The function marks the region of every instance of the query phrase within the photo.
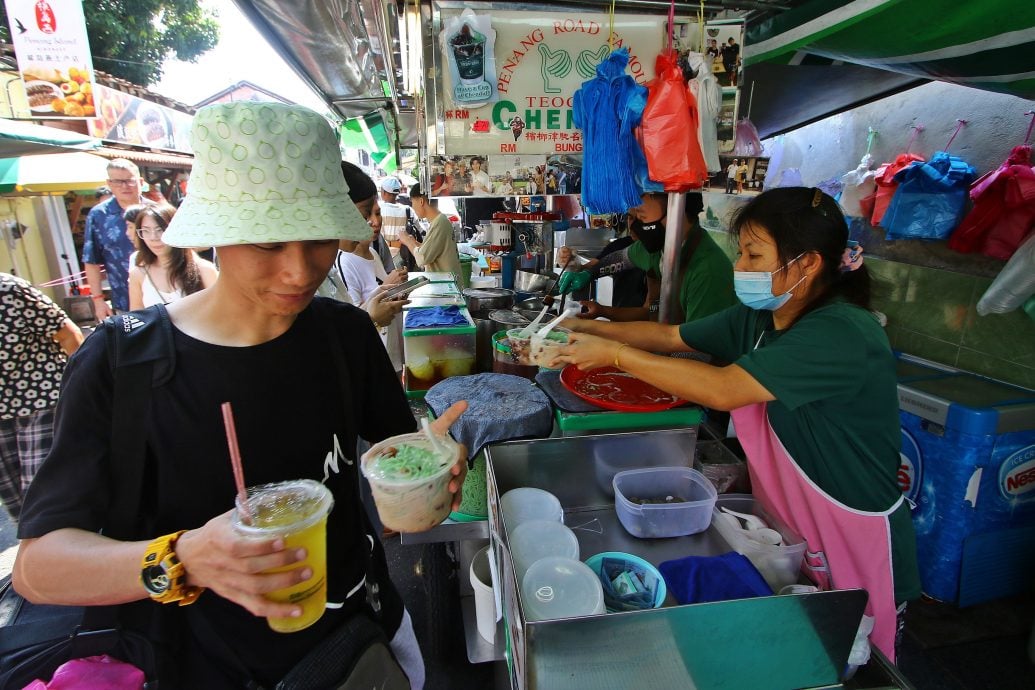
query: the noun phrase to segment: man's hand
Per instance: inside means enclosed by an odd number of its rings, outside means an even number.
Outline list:
[[[254,539],[238,534],[231,524],[231,510],[210,520],[201,528],[188,531],[176,542],[176,554],[186,569],[188,585],[208,588],[223,597],[240,605],[254,615],[261,617],[300,617],[303,609],[296,604],[274,602],[266,598],[266,594],[309,580],[313,575],[312,568],[296,565],[307,557],[306,549],[286,550],[283,538]],[[269,570],[286,566],[290,568],[282,572],[265,573]]]
[[[398,298],[386,297],[384,293],[390,285],[385,284],[378,289],[362,306],[377,327],[389,326],[396,316],[409,301],[406,297]]]
[[[454,478],[450,481],[449,490],[453,495],[452,511],[458,510],[462,499],[462,487],[468,469],[467,450],[464,445],[460,444],[457,461],[451,469]],[[458,401],[452,405],[440,416],[429,425],[432,433],[445,435],[451,427],[467,409],[468,405],[467,401]]]
[[[577,314],[577,318],[582,319],[594,320],[599,317],[606,317],[605,308],[597,302],[592,300],[584,300],[579,302],[582,306],[582,311]]]
[[[98,321],[102,321],[108,317],[114,315],[114,312],[106,301],[101,296],[93,296],[92,301],[95,315]]]

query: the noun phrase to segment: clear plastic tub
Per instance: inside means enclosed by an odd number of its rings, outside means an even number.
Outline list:
[[[704,531],[708,527],[717,496],[715,488],[700,472],[687,467],[659,467],[618,472],[613,479],[616,512],[622,525],[631,535],[641,538],[663,538],[689,535]]]
[[[806,548],[806,542],[783,523],[767,513],[751,495],[727,494],[717,498],[712,517],[712,523],[731,548],[749,559],[773,590],[777,591],[786,586],[798,583],[801,564]],[[751,539],[740,531],[733,528],[729,522],[720,516],[722,507],[738,512],[755,515],[780,534],[783,539],[783,546],[770,546]]]

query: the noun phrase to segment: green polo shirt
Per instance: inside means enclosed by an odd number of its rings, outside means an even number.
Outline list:
[[[731,262],[707,231],[700,229],[702,233],[701,240],[694,252],[688,265],[684,271],[679,296],[681,306],[684,312],[684,321],[690,322],[723,310],[737,302],[732,283],[733,268]],[[649,253],[639,240],[628,247],[628,256],[631,263],[655,277],[660,277],[660,262],[662,252]]]
[[[897,482],[900,440],[895,362],[887,337],[871,313],[846,302],[833,302],[808,313],[789,329],[775,331],[771,311],[756,311],[740,304],[707,318],[681,326],[680,334],[685,344],[741,366],[777,398],[766,406],[770,423],[786,449],[811,480],[834,499],[856,510],[885,511],[902,495]],[[908,504],[904,503],[891,517],[892,545],[896,601],[906,601],[920,595],[913,528]]]

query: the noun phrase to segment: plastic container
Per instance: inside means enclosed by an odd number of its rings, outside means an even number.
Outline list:
[[[550,363],[559,352],[560,348],[568,344],[568,333],[567,329],[554,328],[543,337],[533,333],[530,339],[531,360],[533,364],[545,368],[550,368]],[[562,364],[557,368],[564,368]]]
[[[506,331],[501,331],[492,335],[493,345],[493,372],[520,376],[533,381],[538,373],[538,367],[518,364],[514,360]]]
[[[510,329],[506,332],[513,361],[518,364],[526,366],[540,366],[543,362],[548,361],[548,356],[541,361],[536,352],[543,352],[548,348],[566,344],[569,331],[561,328],[555,328],[548,333],[545,341],[536,338],[535,344],[539,347],[533,347],[533,337],[534,333],[527,336],[522,335],[523,327]],[[558,343],[555,346],[547,343]]]
[[[519,524],[532,520],[554,520],[558,522],[563,522],[563,510],[559,501],[553,494],[540,489],[529,487],[521,487],[505,492],[500,499],[503,519],[510,534]]]
[[[474,594],[477,626],[478,634],[489,643],[494,643],[496,630],[496,614],[493,584],[489,562],[490,552],[490,547],[486,546],[475,554],[471,562],[469,576]]]
[[[613,478],[616,512],[622,525],[631,535],[641,538],[663,538],[689,535],[704,531],[708,527],[717,496],[715,488],[701,473],[687,467],[659,467],[619,472]],[[669,497],[682,498],[680,502],[666,502]],[[656,503],[640,503],[631,499],[659,502]]]
[[[751,495],[728,494],[718,497],[712,515],[712,523],[731,548],[749,559],[770,586],[774,592],[798,582],[800,568],[806,548],[806,542],[782,522],[766,513]],[[757,516],[771,528],[777,531],[783,539],[783,546],[767,545],[754,540],[738,530],[734,529],[726,519],[721,516],[723,507],[733,511]]]
[[[531,565],[545,557],[556,556],[579,559],[579,544],[574,532],[562,523],[552,520],[527,520],[510,531],[510,547],[516,576],[520,581]]]
[[[373,499],[383,526],[401,532],[421,532],[441,523],[449,514],[453,497],[448,488],[452,475],[451,470],[460,447],[450,436],[437,437],[439,448],[434,448],[424,433],[409,433],[388,438],[372,446],[361,458],[361,471],[369,482]],[[425,463],[425,474],[404,476],[394,468],[389,469],[384,463],[397,452],[391,449],[409,446],[431,455],[436,463]]]
[[[605,613],[602,587],[596,574],[586,564],[574,559],[559,557],[547,557],[537,561],[529,568],[522,579],[521,594],[527,620],[531,621],[578,617],[601,614]]]
[[[652,573],[658,579],[654,597],[653,608],[660,608],[663,604],[667,595],[667,588],[662,575],[653,564],[635,555],[622,552],[602,552],[589,557],[584,561],[599,578],[604,558],[623,560]],[[605,596],[605,607],[608,612],[615,612],[611,607],[607,606],[607,600]]]
[[[469,375],[475,372],[476,358],[476,327],[468,312],[462,309],[468,324],[460,326],[421,328],[403,328],[404,359],[406,374],[406,390],[426,390],[448,377]]]

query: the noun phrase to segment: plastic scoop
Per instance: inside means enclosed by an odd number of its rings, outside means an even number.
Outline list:
[[[427,438],[433,449],[436,454],[444,454],[448,452],[443,446],[443,444],[437,439],[435,434],[431,431],[429,421],[427,417],[421,417],[421,423],[422,429],[424,434]]]
[[[536,333],[536,336],[540,338],[545,338],[548,333],[562,321],[566,318],[568,318],[576,312],[570,308],[565,310],[564,310],[554,319]]]
[[[753,530],[746,530],[743,532],[745,536],[755,541],[765,545],[774,546],[779,546],[783,544],[783,539],[778,531],[770,528],[762,528]]]
[[[519,334],[519,337],[524,338],[529,338],[535,330],[549,309],[550,305],[546,304],[536,318],[529,324],[523,328]]]
[[[741,519],[745,522],[747,530],[752,530],[767,529],[768,525],[761,519],[754,515],[742,513],[730,510],[724,506],[720,509],[726,513]]]

